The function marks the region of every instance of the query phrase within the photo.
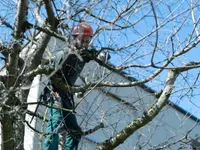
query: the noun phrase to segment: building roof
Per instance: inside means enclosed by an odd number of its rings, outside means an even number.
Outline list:
[[[200,119],[196,117],[196,116],[189,112],[184,109],[175,103],[169,100],[168,99],[168,103],[167,104],[171,107],[175,109],[184,115],[185,115],[192,119],[193,121],[198,122],[200,121]],[[119,72],[117,73],[122,76],[128,80],[131,81],[138,81],[138,80],[124,71]],[[148,86],[144,84],[139,84],[138,86],[140,87],[149,93],[154,94],[158,92],[154,90]]]

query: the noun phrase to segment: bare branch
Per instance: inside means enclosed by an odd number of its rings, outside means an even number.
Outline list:
[[[14,27],[12,25],[7,22],[6,22],[4,18],[0,16],[1,23],[7,27],[14,31]]]

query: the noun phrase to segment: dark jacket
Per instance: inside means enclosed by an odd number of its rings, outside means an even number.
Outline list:
[[[57,70],[58,71],[54,74],[54,78],[56,75],[56,78],[60,78],[63,83],[63,84],[67,84],[71,86],[73,86],[82,70],[85,64],[86,63],[90,61],[90,58],[86,56],[88,55],[82,54],[78,54],[80,55],[82,60],[81,60],[74,54],[69,54],[66,52],[62,50],[63,51],[58,51],[54,52],[54,56],[51,62],[50,63],[50,67],[55,70]],[[67,93],[63,91],[57,87],[52,83],[49,83],[48,85],[49,87],[47,87],[44,89],[43,100],[46,101],[53,100],[53,96],[50,90],[49,89],[50,85],[53,91],[59,93],[60,97],[62,101],[62,107],[66,108],[67,109],[74,109],[75,106],[73,96],[71,93],[67,92]],[[62,61],[65,60],[64,62]]]

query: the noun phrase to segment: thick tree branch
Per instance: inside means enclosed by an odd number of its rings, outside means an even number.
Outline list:
[[[39,39],[38,38],[38,43],[36,47],[36,53],[35,51],[34,55],[31,59],[31,64],[29,70],[31,70],[36,69],[41,62],[42,57],[46,47],[47,47],[49,41],[51,37],[49,34],[45,33],[41,33]],[[44,2],[46,10],[48,16],[48,20],[50,27],[47,27],[47,29],[54,31],[56,31],[58,23],[57,19],[55,17],[52,9],[51,4],[49,0],[44,0]]]
[[[122,130],[117,134],[104,142],[99,146],[98,145],[97,150],[108,150],[113,149],[124,142],[125,140],[137,130],[142,127],[148,123],[154,118],[156,117],[156,116],[160,111],[166,104],[171,93],[174,87],[174,83],[178,75],[178,73],[177,72],[173,70],[169,70],[166,80],[165,86],[161,95],[154,105],[147,110],[144,114],[144,115],[134,120]]]
[[[23,74],[23,77],[29,78],[33,78],[35,76],[39,74],[49,74],[54,71],[53,69],[49,68],[50,67],[45,65],[43,66],[39,65],[36,69],[32,70],[27,73]]]
[[[14,76],[14,78],[11,78],[10,77],[8,86],[13,86],[16,81],[16,78],[18,74],[19,62],[20,61],[19,57],[19,53],[21,49],[21,46],[20,41],[19,41],[23,34],[25,30],[25,24],[24,24],[26,20],[26,16],[28,12],[28,1],[26,0],[19,0],[17,4],[17,11],[15,21],[14,38],[14,42],[12,44],[10,52],[8,55],[7,62],[7,66],[8,74],[12,76]]]
[[[15,22],[15,26],[14,37],[17,41],[20,38],[25,30],[24,24],[26,21],[26,16],[28,12],[28,0],[19,0],[17,4],[17,12]]]
[[[51,1],[49,0],[44,0],[45,7],[47,14],[48,17],[47,20],[51,26],[52,31],[53,30],[57,29],[54,27],[57,27],[58,23],[58,21],[54,15],[53,9],[51,3]]]
[[[29,71],[33,70],[37,68],[41,62],[43,54],[46,48],[51,37],[51,36],[45,33],[41,33],[39,39],[37,40],[38,42],[36,46],[35,53],[34,51],[32,58],[31,56],[31,60],[28,61],[32,62],[30,64]]]

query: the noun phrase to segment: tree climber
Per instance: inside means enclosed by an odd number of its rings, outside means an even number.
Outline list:
[[[62,136],[65,137],[64,146],[64,150],[76,150],[82,134],[83,133],[77,122],[74,112],[75,106],[73,96],[70,92],[65,92],[58,87],[52,82],[45,87],[44,92],[42,96],[44,101],[47,101],[50,106],[54,107],[58,107],[74,111],[66,111],[54,108],[48,108],[48,119],[47,128],[46,132],[48,133],[45,139],[43,150],[58,150],[59,137],[58,133],[61,134],[66,134]],[[55,74],[53,77],[59,78],[63,84],[68,84],[69,86],[73,86],[83,68],[86,63],[90,61],[90,58],[85,53],[88,49],[89,42],[93,34],[92,28],[87,24],[82,22],[75,26],[72,31],[73,41],[70,46],[67,52],[60,51],[55,53],[54,61],[50,64],[54,69],[61,65],[61,67]],[[61,63],[64,60],[62,64]]]

